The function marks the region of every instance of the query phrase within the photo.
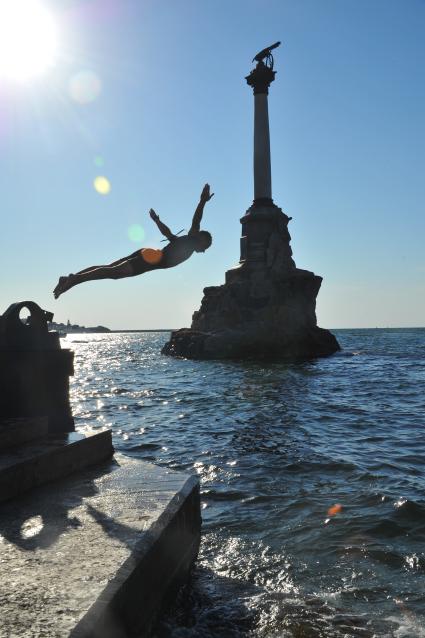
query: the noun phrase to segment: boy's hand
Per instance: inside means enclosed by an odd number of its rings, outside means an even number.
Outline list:
[[[152,220],[157,221],[159,220],[159,217],[155,211],[152,208],[149,210],[149,214]]]
[[[200,198],[202,202],[206,202],[210,200],[214,195],[214,193],[210,193],[210,187],[208,183],[206,183],[202,191]]]

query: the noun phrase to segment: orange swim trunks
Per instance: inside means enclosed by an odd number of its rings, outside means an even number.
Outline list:
[[[160,249],[144,248],[139,251],[142,257],[145,262],[151,265],[155,265],[160,263],[163,257],[163,251]]]

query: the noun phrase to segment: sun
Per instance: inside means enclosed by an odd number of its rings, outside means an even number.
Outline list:
[[[39,0],[0,0],[0,78],[18,82],[25,82],[41,74],[54,64],[56,58],[58,41],[57,27],[52,16]]]

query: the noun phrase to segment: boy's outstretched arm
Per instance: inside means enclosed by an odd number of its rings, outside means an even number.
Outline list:
[[[162,222],[159,217],[153,209],[150,209],[149,214],[151,218],[156,224],[161,233],[170,241],[171,241],[177,237],[173,234],[167,225]]]
[[[213,197],[214,193],[210,193],[210,187],[208,183],[206,183],[201,193],[200,200],[194,214],[191,227],[188,234],[190,235],[199,232],[200,228],[200,224],[202,217],[205,204]]]

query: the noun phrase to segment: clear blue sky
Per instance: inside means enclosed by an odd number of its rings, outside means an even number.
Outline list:
[[[0,79],[0,138],[2,230],[0,313],[12,302],[29,298],[55,313],[56,320],[121,328],[181,327],[190,325],[191,315],[200,305],[203,286],[223,284],[225,271],[239,261],[240,218],[252,202],[253,96],[243,77],[252,69],[251,59],[258,50],[280,39],[284,43],[275,53],[276,78],[269,96],[274,201],[294,218],[290,224],[295,262],[324,277],[317,307],[319,325],[326,327],[425,326],[425,81],[425,0],[45,0],[59,27],[60,38],[57,65],[35,80],[19,84]],[[176,268],[127,280],[93,282],[76,287],[55,301],[51,292],[60,275],[119,258],[141,246],[160,246],[160,235],[146,212],[152,206],[175,231],[188,227],[203,184],[208,181],[216,194],[205,210],[203,226],[214,234],[213,247]],[[96,193],[92,181],[99,175],[107,176],[112,188],[108,195]],[[131,242],[127,230],[136,223],[146,231],[143,241]],[[93,92],[84,94],[81,73],[90,71]],[[87,103],[74,99],[78,81]]]

